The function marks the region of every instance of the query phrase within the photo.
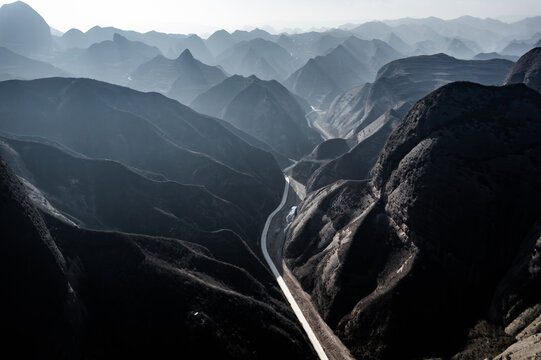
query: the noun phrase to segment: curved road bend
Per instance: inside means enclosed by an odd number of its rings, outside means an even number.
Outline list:
[[[281,202],[275,210],[268,216],[261,237],[261,249],[265,259],[277,281],[283,293],[301,324],[320,360],[329,360],[321,345],[294,298],[268,253],[267,246],[267,237],[270,224],[274,216],[282,209],[286,202],[288,196],[289,184],[289,178],[285,175],[285,186],[283,196]]]
[[[320,110],[315,109],[312,105],[312,111],[308,112],[310,113],[305,114],[305,118],[309,127],[314,129],[317,130],[324,141],[327,140],[334,138],[335,137],[331,135],[318,124],[315,120],[311,122],[309,116],[313,113],[319,114]]]

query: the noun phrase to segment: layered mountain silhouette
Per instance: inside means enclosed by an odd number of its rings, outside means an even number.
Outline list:
[[[232,212],[229,218],[233,223],[244,223],[242,238],[255,248],[262,221],[280,198],[283,179],[278,166],[271,155],[249,145],[227,130],[215,119],[203,116],[176,102],[156,93],[144,94],[129,89],[85,79],[52,78],[27,82],[11,81],[0,83],[1,107],[0,131],[13,135],[30,136],[51,141],[81,156],[94,159],[108,159],[127,165],[132,172],[112,163],[84,165],[79,166],[112,171],[114,176],[138,179],[140,189],[156,187],[151,182],[144,184],[144,179],[136,176],[133,171],[153,180],[175,182],[162,185],[161,194],[168,187],[184,188],[187,192],[207,199],[209,207],[199,213],[201,224],[206,221],[213,222],[212,208],[219,212],[220,204],[229,203],[243,215],[243,221]],[[79,217],[92,220],[92,224],[105,223],[93,214],[96,204],[87,202],[84,198],[95,199],[100,185],[90,177],[93,171],[85,170],[89,173],[86,182],[98,188],[65,193],[67,198],[60,201],[68,207],[67,201],[82,211]],[[165,215],[175,219],[175,210],[151,205],[154,200],[146,205],[141,197],[141,205],[165,220]],[[124,192],[127,200],[136,195]],[[177,184],[189,184],[197,187],[185,187]],[[109,221],[109,229],[118,227]],[[108,197],[106,193],[102,193],[105,202]],[[69,185],[69,178],[61,181]],[[118,218],[112,221],[128,221]],[[229,229],[224,222],[222,228]],[[141,190],[132,189],[136,194]],[[110,208],[105,203],[103,209]],[[101,191],[110,191],[102,187]],[[164,228],[159,231],[170,231]]]
[[[355,88],[337,97],[323,119],[318,122],[326,131],[334,135],[351,139],[351,150],[335,159],[316,159],[310,156],[298,163],[292,173],[294,177],[307,185],[309,191],[313,191],[340,179],[366,179],[370,177],[370,171],[376,162],[388,136],[416,101],[442,85],[452,81],[473,81],[488,85],[501,85],[513,63],[506,60],[471,61],[459,60],[443,54],[437,55],[413,57],[397,60],[388,64],[381,68],[374,83]]]
[[[506,46],[502,49],[500,51],[501,54],[515,56],[520,56],[529,51],[533,48],[535,47],[535,40],[534,42],[526,41],[521,41],[513,40]]]
[[[7,330],[1,344],[6,351],[16,351],[19,356],[64,359],[95,357],[110,359],[125,357],[140,359],[156,356],[172,356],[182,346],[182,353],[189,357],[247,359],[255,356],[266,359],[292,355],[301,359],[313,357],[312,352],[290,312],[281,300],[276,289],[269,285],[271,278],[252,253],[240,255],[262,269],[254,278],[248,271],[224,261],[228,251],[217,239],[229,241],[236,235],[224,231],[213,234],[215,238],[208,247],[177,239],[82,229],[37,210],[27,196],[24,185],[0,159],[0,185],[2,192],[0,199],[1,247],[3,256],[1,278],[5,294],[2,298],[2,329]],[[262,351],[269,339],[278,345]]]
[[[324,55],[345,41],[351,34],[346,32],[342,32],[338,30],[326,32],[317,32],[313,31],[304,33],[294,34],[282,34],[274,41],[291,53],[294,58],[298,60],[301,64],[305,64],[308,60],[317,56]]]
[[[161,53],[168,54],[177,50],[179,39],[187,37],[186,35],[171,35],[154,31],[150,31],[145,33],[141,33],[133,31],[128,31],[113,27],[105,27],[95,26],[84,33],[78,29],[70,29],[59,38],[55,39],[56,47],[60,50],[66,50],[75,48],[84,49],[89,47],[94,44],[109,40],[113,40],[114,35],[118,34],[132,41],[142,42],[150,46],[154,46],[160,49]]]
[[[135,72],[131,75],[130,87],[143,91],[154,91],[162,93],[185,104],[190,104],[197,96],[210,88],[228,78],[220,68],[207,65],[194,58],[189,50],[184,50],[180,56],[174,60],[168,59],[160,55],[149,61],[139,66]]]
[[[40,78],[51,77],[67,76],[68,74],[62,70],[48,63],[31,59],[15,53],[7,48],[0,47],[0,80],[19,79],[25,79],[27,80]]]
[[[246,76],[254,75],[264,80],[280,80],[284,79],[295,70],[297,64],[292,56],[283,47],[271,41],[257,38],[250,40],[242,41],[237,43],[216,57],[217,63],[223,67],[228,73]]]
[[[536,353],[535,340],[538,327],[541,272],[539,262],[541,204],[541,163],[539,139],[541,135],[541,95],[525,86],[487,87],[478,84],[458,82],[444,86],[419,101],[390,135],[376,165],[372,179],[363,181],[339,181],[309,195],[298,208],[296,218],[288,231],[285,252],[286,261],[315,303],[323,317],[358,358],[403,359],[443,357],[484,358],[496,356],[512,344],[528,357]]]
[[[61,49],[73,49],[71,48],[85,49],[96,43],[113,40],[114,34],[119,34],[125,37],[124,32],[120,29],[112,27],[105,27],[95,26],[85,32],[74,28],[69,30],[61,36],[58,42]]]
[[[235,30],[231,35],[234,41],[237,42],[250,41],[255,39],[272,40],[277,36],[272,35],[268,32],[259,28],[256,28],[250,31],[242,30]]]
[[[379,70],[374,83],[348,91],[336,99],[321,122],[321,126],[334,135],[352,137],[367,125],[390,109],[396,108],[405,103],[413,104],[421,98],[442,85],[454,81],[470,81],[488,85],[501,85],[513,63],[509,61],[499,59],[484,61],[469,61],[457,59],[444,54],[437,54],[428,56],[417,56],[396,60],[384,66]]]
[[[222,29],[215,32],[210,36],[206,39],[205,44],[209,50],[215,57],[234,45],[235,41],[232,35],[227,31]]]
[[[305,65],[290,76],[285,82],[286,86],[293,92],[306,98],[311,105],[323,108],[327,108],[337,95],[347,90],[365,83],[372,81],[376,73],[381,66],[402,56],[397,51],[381,40],[366,41],[351,35],[347,40],[324,56],[319,56],[309,60]]]
[[[5,47],[21,55],[40,58],[50,54],[53,46],[51,34],[49,26],[39,14],[24,2],[18,1],[13,3],[0,6],[0,46]]]
[[[278,152],[288,157],[296,159],[310,152],[320,140],[319,134],[308,126],[305,113],[295,97],[284,87],[276,81],[267,81],[261,80],[255,76],[245,77],[235,75],[210,89],[196,98],[190,105],[196,110],[209,115],[221,118],[238,128],[270,146]]]
[[[474,56],[472,60],[481,60],[500,59],[504,59],[516,62],[519,58],[518,56],[510,55],[503,55],[496,52],[492,52],[490,53],[480,53]]]
[[[541,47],[537,47],[522,56],[512,68],[505,80],[505,84],[523,83],[536,90],[541,92]]]
[[[125,85],[129,81],[128,77],[141,64],[159,55],[160,53],[159,49],[145,44],[141,42],[133,41],[127,39],[121,35],[115,33],[112,40],[108,40],[91,45],[89,48],[82,50],[77,50],[59,54],[55,61],[60,67],[65,69],[78,76],[91,78],[117,84]]]

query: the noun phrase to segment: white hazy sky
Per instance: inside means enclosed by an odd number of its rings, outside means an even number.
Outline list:
[[[302,28],[334,26],[350,22],[357,23],[368,20],[435,16],[447,19],[467,15],[508,19],[541,15],[541,0],[189,0],[84,0],[26,0],[26,2],[45,18],[49,25],[63,31],[75,27],[85,31],[94,25],[113,26],[127,30],[146,31],[153,30],[178,33],[204,33],[223,28],[229,30],[268,25],[278,29],[286,27],[298,27]],[[0,4],[14,2],[0,0]]]

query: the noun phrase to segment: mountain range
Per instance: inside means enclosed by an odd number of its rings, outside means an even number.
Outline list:
[[[278,199],[283,180],[278,166],[271,155],[252,147],[227,130],[216,120],[199,114],[175,101],[154,93],[144,94],[129,89],[85,79],[53,78],[24,82],[0,82],[1,105],[0,131],[17,136],[27,136],[52,142],[86,158],[97,159],[109,159],[123,164],[149,179],[192,185],[187,191],[200,194],[214,204],[195,216],[205,216],[209,209],[226,201],[243,213],[247,226],[243,228],[243,239],[255,247],[260,221]],[[87,195],[81,194],[74,183],[74,194],[62,189],[67,198],[60,201],[74,203],[75,208],[86,205],[87,209],[80,209],[85,216],[92,218],[95,204],[86,202],[85,195],[94,200],[98,195],[93,191],[102,190],[91,178],[86,180],[97,187]],[[138,176],[110,163],[104,163],[99,171],[113,171],[117,177]],[[149,207],[157,216],[174,218],[174,209]],[[229,228],[223,224],[214,230]],[[88,164],[79,167],[99,167]],[[73,180],[61,180],[68,185]],[[103,211],[110,207],[105,202]],[[108,200],[107,194],[103,192],[104,200]],[[60,160],[55,160],[56,166],[60,165]]]
[[[326,109],[336,96],[345,91],[365,83],[371,82],[381,66],[393,60],[400,58],[400,54],[386,43],[380,40],[361,40],[354,36],[352,36],[323,56],[319,56],[309,60],[305,65],[294,73],[285,81],[285,85],[293,92],[302,96],[314,107]]]
[[[159,55],[160,53],[159,49],[145,44],[141,42],[128,40],[120,34],[115,33],[112,40],[106,40],[92,45],[86,49],[69,51],[65,53],[60,53],[51,61],[60,67],[66,69],[71,73],[80,76],[109,82],[122,85],[128,84],[129,79],[129,75],[143,63]]]
[[[228,73],[246,76],[255,75],[264,80],[269,80],[274,79],[281,80],[288,76],[296,67],[295,59],[286,50],[279,45],[271,41],[259,38],[248,40],[237,43],[216,57],[216,60]]]
[[[541,350],[541,16],[510,22],[467,16],[454,19],[410,18],[349,24],[334,28],[274,31],[269,27],[201,35],[130,31],[111,26],[59,32],[26,3],[18,2],[0,6],[0,257],[0,322],[2,351],[26,359],[139,359],[179,357],[193,359],[394,359],[511,360],[536,359]]]

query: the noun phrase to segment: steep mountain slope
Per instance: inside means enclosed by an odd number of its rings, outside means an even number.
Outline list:
[[[534,42],[522,41],[513,40],[509,44],[499,51],[501,53],[505,55],[521,56],[534,48]]]
[[[318,107],[327,108],[334,98],[339,94],[347,90],[373,80],[376,73],[381,66],[400,57],[399,53],[381,40],[366,41],[351,35],[347,40],[324,56],[319,56],[309,60],[305,65],[294,73],[285,81],[285,85],[293,92],[302,96],[308,100],[311,105]]]
[[[351,139],[349,141],[352,145],[350,150],[333,158],[322,161],[314,162],[309,159],[302,159],[294,168],[301,167],[303,162],[311,163],[311,167],[312,172],[303,172],[302,168],[293,170],[293,175],[295,178],[297,172],[301,172],[306,179],[305,183],[307,192],[314,191],[341,179],[363,180],[370,178],[370,173],[379,156],[382,149],[390,133],[394,130],[408,110],[409,106],[394,110],[394,109],[388,111],[362,130],[355,140]]]
[[[1,342],[3,349],[16,351],[20,356],[63,359],[84,358],[124,358],[143,359],[154,356],[167,357],[182,351],[183,356],[209,358],[246,359],[255,357],[269,359],[289,355],[304,359],[313,358],[311,350],[276,289],[266,284],[272,279],[267,272],[254,277],[245,270],[225,262],[209,248],[176,239],[110,232],[98,232],[74,227],[47,215],[45,222],[26,196],[22,185],[0,159],[1,213],[2,282],[5,293],[1,300],[2,328],[7,331]],[[223,231],[215,235],[225,239],[234,235]],[[280,346],[267,347],[268,340]],[[255,258],[253,254],[242,254],[247,258]]]
[[[10,134],[31,136],[49,140],[89,158],[114,160],[154,176],[159,180],[169,180],[180,183],[204,186],[203,190],[237,206],[245,217],[245,239],[256,249],[256,241],[262,222],[280,198],[283,181],[280,171],[271,155],[250,146],[220,125],[217,120],[203,116],[177,102],[155,93],[144,94],[129,89],[85,79],[66,79],[54,78],[27,82],[11,81],[0,83],[0,130]]]
[[[5,334],[0,342],[4,350],[26,358],[52,358],[65,359],[74,358],[80,355],[75,346],[80,335],[80,312],[77,297],[73,292],[66,273],[66,261],[56,245],[40,215],[32,205],[19,181],[2,160],[0,160],[0,246],[1,253],[0,274],[3,295],[0,300],[1,328]]]
[[[193,185],[186,185],[162,179],[151,179],[119,163],[107,160],[83,159],[69,154],[54,146],[33,141],[21,141],[0,138],[0,151],[10,166],[44,193],[56,210],[69,215],[70,219],[81,225],[97,229],[121,229],[125,232],[177,237],[190,232],[205,231],[209,232],[224,229],[230,229],[236,233],[245,236],[244,230],[247,226],[241,210],[233,204],[211,194],[202,187]]]
[[[119,34],[115,33],[112,40],[108,40],[91,45],[88,49],[83,50],[79,52],[75,52],[76,56],[69,56],[74,52],[60,53],[55,61],[60,66],[74,74],[83,77],[87,77],[122,85],[127,84],[129,75],[141,64],[159,55],[160,51],[156,48],[137,41],[131,41]]]
[[[24,56],[36,57],[47,56],[52,50],[52,39],[49,26],[40,15],[24,2],[18,1],[13,3],[3,5],[0,9],[0,46],[5,47],[15,52]]]
[[[67,73],[58,68],[48,63],[35,60],[19,55],[4,47],[0,47],[0,80],[17,79],[25,79],[27,80],[46,77],[67,76]]]
[[[309,293],[325,319],[357,357],[378,359],[450,357],[460,352],[458,359],[494,357],[514,341],[513,336],[531,324],[540,313],[539,222],[541,218],[541,144],[541,95],[521,84],[500,88],[468,83],[452,83],[437,90],[418,102],[391,134],[376,165],[373,179],[365,181],[339,181],[309,195],[298,208],[296,218],[288,231],[284,254],[290,267]],[[518,329],[508,328],[514,323]]]
[[[131,75],[129,84],[131,87],[141,91],[154,91],[162,93],[185,104],[189,104],[200,94],[217,84],[228,78],[220,68],[207,65],[194,58],[189,50],[185,50],[177,59],[172,60],[159,56],[139,66],[135,72]]]
[[[506,78],[504,83],[507,84],[523,83],[536,90],[541,92],[541,47],[538,47],[523,55],[512,68]]]
[[[246,76],[256,75],[258,77],[265,80],[281,80],[286,78],[295,69],[296,63],[292,56],[283,48],[279,45],[271,41],[266,40],[259,38],[251,40],[239,42],[221,54],[217,56],[216,60],[228,73]]]
[[[276,81],[263,81],[254,76],[246,78],[237,75],[231,77],[197,97],[191,105],[196,110],[209,115],[222,118],[229,123],[272,147],[278,152],[288,157],[297,159],[303,155],[310,152],[319,140],[318,134],[307,125],[304,112],[294,96],[289,91]]]

